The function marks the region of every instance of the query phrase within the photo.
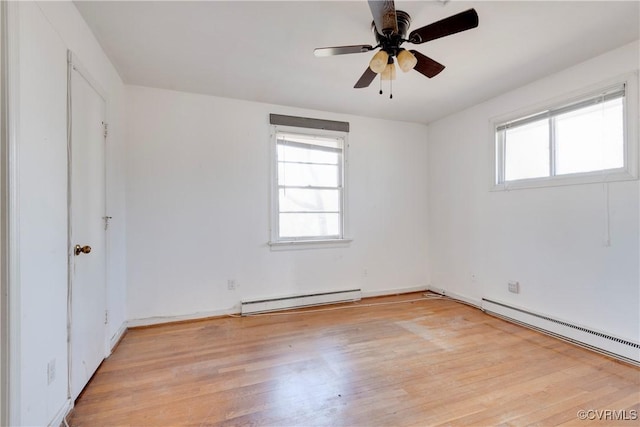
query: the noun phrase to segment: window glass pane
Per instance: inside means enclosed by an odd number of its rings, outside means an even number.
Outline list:
[[[619,168],[624,167],[623,99],[619,98],[560,115],[555,118],[556,146],[556,174],[565,174]]]
[[[278,235],[273,237],[277,240],[342,238],[342,196],[345,138],[341,136],[332,136],[321,132],[317,135],[277,131],[275,150],[276,183],[274,182],[277,199],[274,218],[277,222]]]
[[[549,129],[548,120],[546,119],[504,130],[505,134],[505,181],[549,176],[550,172],[549,163]]]
[[[287,237],[289,238],[312,237],[340,236],[340,232],[339,213],[333,213],[329,214],[325,213],[320,214],[316,213],[279,213],[279,229],[281,238]]]
[[[278,142],[282,141],[300,144],[305,144],[318,147],[323,147],[337,149],[342,149],[343,145],[343,138],[326,136],[308,135],[284,133],[279,132],[277,135]]]
[[[281,212],[322,212],[327,211],[338,212],[340,209],[340,190],[326,190],[304,189],[288,189],[279,189],[279,208]]]
[[[280,161],[278,164],[278,184],[282,186],[305,186],[328,187],[340,187],[340,182],[339,169],[337,165],[327,165],[305,164],[284,162]]]
[[[278,144],[277,149],[278,161],[304,162],[309,163],[338,164],[339,162],[340,155],[335,152],[311,149],[306,149],[297,147],[282,145]]]

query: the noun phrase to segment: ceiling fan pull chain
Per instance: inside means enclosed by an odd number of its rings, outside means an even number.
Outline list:
[[[380,82],[380,87],[379,94],[381,95],[383,94],[382,87],[382,79],[381,76],[379,80]]]
[[[392,80],[389,80],[390,86],[390,97],[388,98],[392,99],[393,98],[392,91]]]

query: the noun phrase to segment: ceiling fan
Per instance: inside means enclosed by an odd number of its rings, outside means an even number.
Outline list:
[[[370,61],[369,66],[355,84],[354,88],[364,88],[369,86],[376,76],[380,74],[382,80],[395,80],[394,56],[397,59],[398,65],[403,72],[413,69],[429,78],[436,76],[443,70],[445,66],[415,50],[407,50],[401,47],[402,43],[421,44],[436,39],[474,28],[478,26],[478,15],[473,8],[412,31],[407,35],[411,19],[408,13],[395,9],[394,0],[367,0],[373,16],[372,30],[375,34],[377,45],[357,45],[317,48],[314,51],[315,56],[319,57],[368,52],[380,48]]]

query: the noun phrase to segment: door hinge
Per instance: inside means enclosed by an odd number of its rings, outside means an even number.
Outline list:
[[[104,223],[104,228],[105,232],[107,230],[109,226],[109,221],[113,218],[110,216],[105,216],[103,217]]]
[[[108,134],[108,123],[102,122],[104,130],[104,138],[107,138]]]
[[[105,310],[104,324],[106,324],[104,325],[108,324],[108,310]]]

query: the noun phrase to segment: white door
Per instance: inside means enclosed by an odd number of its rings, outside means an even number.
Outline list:
[[[106,260],[105,209],[105,101],[78,69],[74,67],[70,70],[71,110],[70,217],[70,260],[71,341],[70,345],[71,397],[75,400],[104,358],[106,353]]]

